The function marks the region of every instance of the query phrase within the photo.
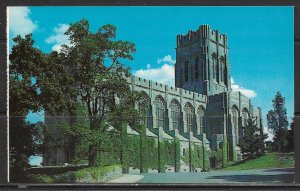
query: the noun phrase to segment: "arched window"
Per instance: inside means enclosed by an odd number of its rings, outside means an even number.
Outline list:
[[[213,52],[211,56],[212,57],[213,67],[212,66],[213,70],[213,78],[215,79],[216,78],[217,66],[216,60],[217,56],[215,52]]]
[[[172,125],[174,130],[177,129],[179,129],[180,123],[180,106],[178,102],[179,101],[173,100],[172,101],[170,104],[171,115]]]
[[[235,135],[236,141],[237,144],[238,142],[238,135],[239,137],[238,130],[238,111],[236,107],[233,107],[232,110],[232,120],[233,130]]]
[[[151,118],[151,105],[149,96],[144,92],[143,91],[144,97],[145,99],[142,101],[138,103],[138,108],[140,112],[144,115],[144,119],[142,121],[141,119],[141,124],[142,124],[148,127],[151,127],[152,123]]]
[[[244,108],[242,111],[242,123],[244,124],[242,124],[244,127],[248,124],[249,114],[247,110],[247,109]]]
[[[184,72],[185,76],[185,82],[189,81],[188,80],[188,64],[189,64],[186,60],[185,64],[185,68]]]
[[[197,55],[195,58],[195,79],[199,79],[199,58]]]
[[[194,109],[192,105],[188,103],[187,105],[186,103],[185,110],[185,117],[187,125],[187,130],[188,132],[192,132],[194,129]]]
[[[159,127],[163,127],[164,129],[165,124],[164,126],[165,111],[165,107],[164,100],[160,97],[156,97],[155,101],[154,102],[156,109],[156,122],[157,128]]]
[[[199,119],[200,133],[200,134],[207,133],[205,127],[205,121],[204,114],[205,116],[205,111],[203,107],[200,107],[198,110]]]

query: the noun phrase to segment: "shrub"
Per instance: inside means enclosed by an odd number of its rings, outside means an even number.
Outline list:
[[[107,176],[108,173],[120,170],[121,173],[121,166],[119,165],[112,165],[110,166],[106,166],[90,167],[82,169],[82,170],[60,174],[55,176],[55,182],[64,183],[73,183],[77,182],[90,183],[94,183],[106,181],[107,179],[112,178],[119,175],[118,173]]]
[[[55,180],[50,176],[43,174],[33,174],[35,175],[30,175],[30,182],[35,183],[53,183]]]

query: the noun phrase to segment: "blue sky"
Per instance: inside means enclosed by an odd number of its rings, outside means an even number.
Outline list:
[[[70,24],[84,18],[90,21],[91,31],[95,31],[101,26],[108,23],[117,26],[117,38],[133,42],[136,46],[137,51],[133,61],[125,63],[132,68],[132,73],[150,79],[169,84],[174,83],[174,70],[176,39],[177,34],[186,34],[190,29],[195,30],[202,24],[209,24],[212,28],[228,35],[230,52],[229,57],[231,65],[231,72],[235,89],[240,90],[253,99],[252,103],[262,108],[265,127],[266,123],[265,115],[272,107],[271,102],[277,90],[282,92],[286,99],[286,106],[289,118],[293,117],[294,109],[294,51],[293,42],[294,34],[293,7],[193,7],[24,7],[9,9],[9,29],[10,39],[17,34],[24,34],[32,32],[35,42],[35,46],[46,52],[59,49],[60,45],[69,43],[67,38],[63,34]],[[43,115],[33,115],[27,119],[36,121],[43,119]]]

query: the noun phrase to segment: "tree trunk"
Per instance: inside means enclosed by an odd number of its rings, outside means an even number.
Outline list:
[[[91,144],[90,146],[89,144],[88,158],[89,166],[95,166],[96,164],[97,148],[96,150],[97,145],[93,144]],[[90,129],[94,130],[97,129],[97,121],[96,117],[91,117],[90,120]]]
[[[280,142],[278,146],[278,152],[282,152],[282,148],[281,144],[283,143]]]
[[[89,148],[89,154],[88,158],[89,166],[95,166],[96,164],[96,159],[95,161],[96,157],[96,146],[94,145],[90,145]]]

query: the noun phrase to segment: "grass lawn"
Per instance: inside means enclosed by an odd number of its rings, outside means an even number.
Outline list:
[[[264,155],[258,158],[251,160],[238,162],[233,164],[228,164],[228,166],[224,168],[220,169],[218,169],[218,171],[227,170],[240,170],[259,169],[278,168],[288,168],[293,167],[295,166],[294,153],[295,152],[290,152],[292,153],[267,153]]]

